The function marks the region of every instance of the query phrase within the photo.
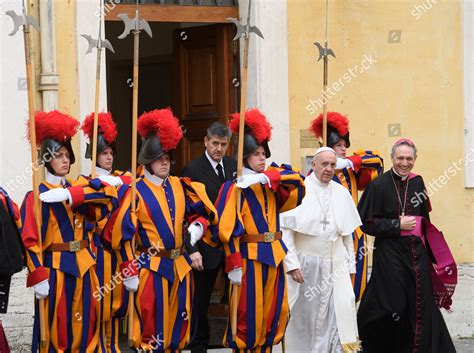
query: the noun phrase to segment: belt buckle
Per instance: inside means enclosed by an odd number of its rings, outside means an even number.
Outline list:
[[[265,232],[264,235],[264,242],[269,243],[269,242],[273,242],[275,239],[275,233],[273,232]]]
[[[179,257],[180,255],[180,249],[172,249],[170,252],[170,257],[171,259],[175,259]]]
[[[81,250],[81,245],[80,241],[70,241],[69,244],[69,251],[72,252],[79,252],[77,251]]]

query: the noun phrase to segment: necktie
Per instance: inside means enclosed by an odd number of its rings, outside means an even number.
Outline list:
[[[225,181],[225,177],[223,171],[223,169],[221,164],[217,164],[216,168],[217,170],[220,181],[223,182]]]

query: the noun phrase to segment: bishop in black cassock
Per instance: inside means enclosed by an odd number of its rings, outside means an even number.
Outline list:
[[[372,274],[358,311],[358,325],[364,353],[450,353],[456,351],[439,308],[436,303],[432,285],[432,256],[419,237],[408,235],[416,226],[415,216],[421,216],[429,220],[430,205],[422,177],[411,173],[416,157],[416,148],[411,140],[402,139],[396,142],[392,150],[393,168],[369,184],[361,198],[358,209],[363,223],[362,231],[375,237],[375,244]]]

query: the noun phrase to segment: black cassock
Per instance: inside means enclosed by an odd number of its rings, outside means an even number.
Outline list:
[[[14,219],[14,207],[6,192],[0,187],[0,313],[6,313],[7,311],[11,277],[14,273],[21,271],[23,265],[21,244],[17,226]]]
[[[375,237],[372,273],[358,311],[358,325],[364,353],[445,353],[456,352],[442,315],[436,304],[433,292],[431,274],[432,262],[429,252],[417,236],[400,236],[400,219],[405,203],[405,193],[407,189],[405,215],[422,216],[429,220],[430,204],[428,198],[422,195],[425,187],[421,176],[410,177],[407,185],[407,180],[403,180],[390,170],[369,184],[362,196],[358,208],[363,224],[362,231]]]

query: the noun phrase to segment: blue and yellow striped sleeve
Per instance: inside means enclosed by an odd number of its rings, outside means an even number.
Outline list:
[[[273,162],[264,173],[270,179],[270,187],[275,194],[280,212],[284,212],[292,209],[300,205],[305,194],[304,176],[299,173],[299,171],[286,164],[279,166]]]
[[[193,182],[188,178],[180,178],[181,183],[185,191],[186,197],[186,204],[185,211],[189,221],[197,220],[201,222],[207,222],[203,226],[207,229],[208,225],[218,226],[218,215],[215,207],[211,201],[210,201],[205,189],[205,185],[198,182]]]
[[[110,239],[112,250],[120,253],[121,263],[119,264],[121,269],[128,267],[130,270],[130,263],[132,263],[134,259],[134,252],[132,248],[132,241],[136,233],[137,227],[137,221],[136,212],[138,212],[138,204],[135,213],[131,211],[131,188],[124,184],[121,188],[128,188],[121,199],[119,207],[112,213],[104,229],[103,235],[105,239]]]
[[[43,266],[42,256],[40,256],[41,252],[41,246],[42,242],[38,233],[37,225],[34,214],[34,209],[33,194],[30,190],[26,195],[22,204],[20,211],[22,226],[20,233],[21,238],[26,250],[26,261],[29,272],[27,280],[27,287],[30,287],[49,278],[46,270]],[[43,213],[40,217],[44,217]]]
[[[96,178],[94,179],[90,179],[88,185],[82,185],[81,179],[73,183],[71,187],[68,187],[69,192],[71,193],[72,199],[71,207],[87,203],[106,204],[111,202],[117,207],[117,191],[115,187],[103,182],[100,179]]]
[[[99,178],[91,179],[80,178],[73,183],[71,187],[68,187],[68,191],[70,192],[72,201],[70,206],[74,209],[75,207],[80,212],[84,212],[90,222],[97,222],[107,217],[112,211],[114,209],[118,207],[117,189],[103,182]],[[85,204],[93,207],[82,208],[78,207]],[[85,185],[85,180],[88,180],[88,185]]]
[[[369,183],[375,179],[380,175],[383,174],[384,168],[383,158],[381,156],[379,151],[375,150],[368,150],[360,149],[353,152],[353,156],[347,158],[352,161],[354,166],[354,170],[356,174],[357,183],[357,187],[360,191],[364,190]]]
[[[210,230],[211,238],[204,237],[204,241],[209,244],[222,244],[224,250],[226,255],[226,273],[234,269],[242,267],[242,260],[240,252],[240,236],[245,233],[242,223],[241,214],[237,210],[237,197],[241,192],[232,181],[228,181],[223,184],[220,190],[219,195],[216,201],[216,208],[219,220],[218,227]],[[241,205],[243,200],[242,196]]]

